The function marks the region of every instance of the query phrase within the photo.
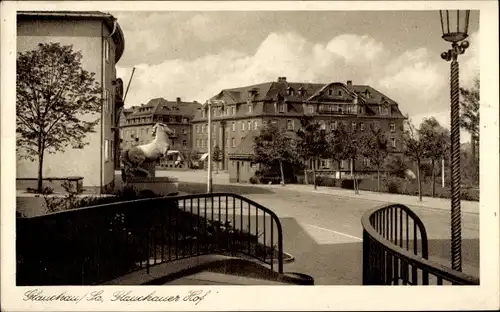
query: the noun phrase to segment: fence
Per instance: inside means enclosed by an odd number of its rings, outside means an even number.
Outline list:
[[[212,253],[225,253],[247,257],[257,260],[272,270],[283,273],[283,241],[281,224],[277,216],[270,210],[250,200],[236,194],[222,193],[155,198],[115,203],[77,209],[30,218],[18,218],[16,239],[17,249],[17,285],[91,285],[98,284],[137,270],[146,269],[148,273],[150,266],[195,256]]]
[[[368,211],[362,218],[363,234],[363,285],[442,285],[446,284],[461,285],[479,285],[479,280],[472,276],[448,268],[429,260],[427,232],[424,225],[420,218],[405,205],[394,204]]]

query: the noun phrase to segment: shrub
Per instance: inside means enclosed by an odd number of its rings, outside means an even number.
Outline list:
[[[253,184],[258,184],[259,182],[258,178],[257,178],[254,176],[252,176],[249,180],[250,183]]]
[[[393,181],[389,181],[387,184],[387,189],[388,193],[397,194],[399,193],[399,184],[397,182]]]

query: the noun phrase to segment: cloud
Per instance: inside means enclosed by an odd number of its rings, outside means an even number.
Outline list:
[[[371,85],[399,103],[401,111],[420,120],[427,116],[442,116],[443,125],[448,126],[449,94],[449,63],[443,61],[437,52],[422,47],[405,51],[397,55],[387,50],[383,44],[367,36],[344,34],[335,37],[325,44],[310,41],[294,32],[272,32],[262,41],[254,53],[247,54],[229,49],[219,53],[209,54],[192,60],[184,58],[166,60],[154,65],[142,64],[138,65],[125,106],[138,105],[156,97],[171,99],[178,97],[188,100],[204,101],[226,88],[232,88],[274,80],[278,77],[285,76],[288,81],[305,82],[326,82],[352,80],[354,84],[367,84]],[[465,86],[470,83],[479,67],[478,52],[478,33],[471,35],[471,46],[460,59],[462,80]],[[200,29],[213,22],[203,16],[195,17],[187,22],[197,24]],[[119,63],[118,74],[127,82],[131,71],[131,66],[121,67]]]

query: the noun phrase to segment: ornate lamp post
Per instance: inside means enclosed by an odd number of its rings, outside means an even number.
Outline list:
[[[440,13],[442,32],[443,32],[442,38],[446,41],[451,43],[451,48],[446,52],[442,52],[441,57],[446,61],[451,61],[450,89],[451,103],[451,202],[451,250],[452,270],[462,271],[461,256],[461,223],[460,190],[460,129],[459,120],[460,116],[459,103],[459,71],[458,56],[464,53],[469,46],[469,42],[465,40],[468,36],[468,27],[470,10],[460,11],[462,10],[441,10]]]

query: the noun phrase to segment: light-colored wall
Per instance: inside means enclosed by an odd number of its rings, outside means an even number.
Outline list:
[[[62,45],[73,45],[74,51],[81,51],[83,56],[82,61],[82,67],[89,72],[94,72],[96,82],[102,84],[102,37],[101,32],[106,29],[101,21],[19,21],[17,28],[17,51],[35,50],[39,43],[58,42]],[[59,152],[55,154],[45,154],[43,170],[43,176],[48,177],[82,176],[84,186],[101,186],[101,153],[103,152],[101,139],[106,138],[112,139],[110,116],[103,116],[100,123],[95,126],[95,133],[88,134],[86,141],[90,143],[82,149],[67,148],[64,152]],[[31,162],[18,157],[17,168],[17,177],[37,177],[38,162]],[[114,91],[110,81],[115,78],[114,49],[112,41],[110,40],[111,51],[110,61],[107,65],[103,88],[109,88],[114,104]],[[114,180],[113,162],[111,158],[108,163],[104,164],[102,174],[104,186]],[[86,120],[94,120],[102,116],[96,114],[92,116],[82,116]]]

